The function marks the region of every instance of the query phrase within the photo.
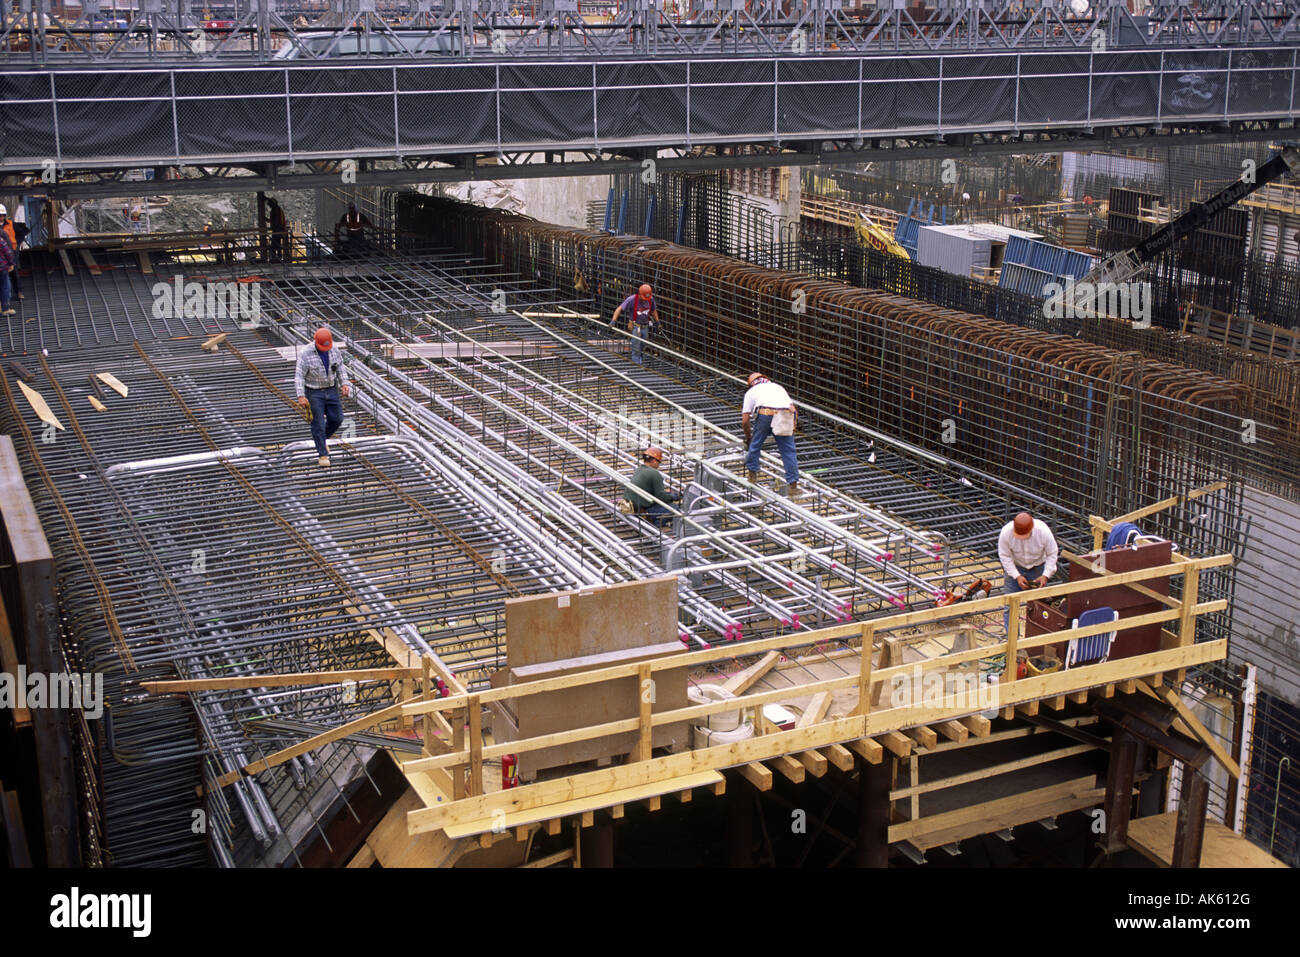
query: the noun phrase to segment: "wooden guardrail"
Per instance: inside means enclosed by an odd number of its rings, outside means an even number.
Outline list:
[[[1226,640],[1194,644],[1196,616],[1224,610],[1227,601],[1198,602],[1195,581],[1202,569],[1232,564],[1232,555],[1220,555],[1022,592],[746,643],[744,653],[783,652],[832,639],[861,639],[858,673],[774,690],[746,693],[732,699],[654,712],[652,688],[656,671],[702,665],[735,657],[735,647],[678,653],[651,660],[471,693],[406,702],[399,709],[404,716],[452,714],[449,724],[460,729],[470,725],[469,740],[459,733],[449,752],[406,762],[405,772],[450,772],[454,781],[468,774],[466,797],[412,812],[407,819],[411,834],[487,818],[507,808],[518,812],[547,804],[843,743],[868,761],[879,762],[883,747],[870,736],[956,719],[988,708],[987,699],[976,705],[968,688],[932,700],[879,709],[872,704],[880,689],[900,676],[913,679],[966,662],[1004,655],[1006,666],[997,687],[995,707],[1005,710],[1017,704],[1149,676],[1159,686],[1165,674],[1226,657]],[[638,716],[485,747],[474,730],[483,704],[633,676],[638,678],[642,692]],[[761,709],[764,704],[857,687],[859,704],[850,715],[732,743],[652,759],[649,745],[656,725],[702,719],[716,713],[756,711],[755,727],[762,729]],[[1180,575],[1190,576],[1181,601],[1170,599],[1172,607],[1114,622],[1056,632],[1023,639],[1020,607],[1029,599],[1048,599],[1094,589]],[[490,794],[483,792],[482,763],[494,758],[628,732],[637,733],[637,746],[624,765]],[[1005,610],[1009,609],[1011,626],[1003,643],[958,651],[912,663],[873,668],[874,637],[902,628]],[[1167,631],[1161,651],[1025,678],[1016,678],[1017,653],[1093,635],[1175,621],[1179,623],[1177,634]]]

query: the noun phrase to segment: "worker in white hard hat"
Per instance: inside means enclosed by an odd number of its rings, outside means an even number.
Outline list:
[[[798,484],[799,474],[793,432],[797,418],[797,411],[786,390],[759,372],[749,374],[747,381],[748,388],[743,401],[741,422],[747,449],[746,465],[749,480],[756,483],[759,478],[760,452],[769,435],[773,437],[783,462],[789,497],[796,498],[801,494]]]

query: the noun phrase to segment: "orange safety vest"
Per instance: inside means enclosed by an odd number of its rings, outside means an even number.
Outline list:
[[[12,249],[17,250],[17,243],[13,221],[11,217],[6,217],[3,228]]]

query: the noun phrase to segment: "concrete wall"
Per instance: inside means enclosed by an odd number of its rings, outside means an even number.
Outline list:
[[[1243,505],[1251,524],[1246,544],[1237,561],[1238,573],[1233,635],[1229,653],[1234,662],[1252,662],[1258,666],[1261,689],[1300,707],[1300,504],[1252,489],[1246,489]]]

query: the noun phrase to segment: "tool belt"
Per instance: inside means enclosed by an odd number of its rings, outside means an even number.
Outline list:
[[[760,415],[774,415],[779,412],[788,411],[788,407],[777,408],[758,407],[755,412]]]

